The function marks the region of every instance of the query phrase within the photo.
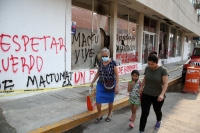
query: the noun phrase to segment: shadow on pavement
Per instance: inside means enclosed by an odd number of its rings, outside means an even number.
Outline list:
[[[2,109],[0,107],[0,133],[16,133],[16,130],[8,124],[2,113],[3,113]]]

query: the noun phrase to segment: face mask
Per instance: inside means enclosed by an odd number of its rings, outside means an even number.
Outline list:
[[[102,57],[102,60],[105,62],[109,60],[109,57]]]

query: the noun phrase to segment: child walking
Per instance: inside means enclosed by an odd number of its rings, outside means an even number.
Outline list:
[[[129,82],[128,83],[128,91],[130,95],[129,96],[129,101],[131,105],[132,112],[132,116],[130,117],[130,121],[131,121],[129,125],[132,129],[134,127],[134,123],[136,116],[136,111],[139,105],[141,104],[140,99],[140,95],[139,91],[141,84],[141,82],[139,80],[139,71],[137,70],[133,70],[131,73],[132,80]]]

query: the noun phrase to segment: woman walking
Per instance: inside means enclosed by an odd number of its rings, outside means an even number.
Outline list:
[[[93,83],[99,78],[97,82],[96,91],[96,101],[98,113],[97,119],[96,117],[95,122],[99,123],[98,122],[103,119],[101,112],[101,104],[104,103],[108,103],[108,112],[106,120],[108,122],[112,121],[111,120],[111,114],[113,106],[114,97],[118,92],[118,86],[119,80],[118,71],[116,63],[113,59],[109,58],[110,57],[110,53],[108,49],[107,48],[103,48],[101,51],[102,61],[99,62],[98,65],[99,66],[98,71],[93,80],[91,83],[90,87],[93,87]],[[108,85],[106,85],[108,81],[114,81],[113,82],[114,83],[113,86],[115,87],[108,87],[109,89],[113,88],[113,89],[108,91],[107,87],[106,86]]]
[[[145,76],[142,82],[141,89],[140,87],[140,92],[142,92],[142,94],[141,107],[142,111],[140,120],[139,133],[143,133],[145,129],[146,124],[150,109],[151,105],[153,105],[154,113],[155,111],[157,121],[154,128],[157,129],[159,129],[161,125],[162,115],[161,109],[164,102],[165,94],[166,91],[168,86],[168,75],[167,70],[163,67],[158,65],[158,60],[157,53],[155,52],[151,52],[148,58],[148,65],[145,69],[145,73],[144,74]]]

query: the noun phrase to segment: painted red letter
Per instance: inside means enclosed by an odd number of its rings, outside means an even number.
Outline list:
[[[56,49],[56,55],[58,53],[57,46],[59,43],[56,43],[56,41],[54,37],[52,39],[51,48],[52,50],[52,46],[55,45]]]
[[[13,40],[14,43],[18,45],[18,49],[15,49],[16,52],[18,52],[21,48],[20,44],[14,40],[16,39],[14,38],[18,38],[18,36],[16,35],[14,35],[12,40]]]
[[[33,37],[29,40],[31,40],[31,45],[32,49],[34,52],[38,52],[38,50],[36,50],[35,51],[34,46],[40,44],[38,43],[34,43],[34,40],[39,39],[37,40],[41,39],[37,37]]]
[[[24,51],[26,51],[26,47],[29,41],[29,37],[25,35],[23,35],[22,38],[24,41],[24,49],[25,47]]]
[[[12,69],[14,73],[16,73],[18,69],[18,68],[15,69],[14,67],[19,63],[14,61],[16,60],[14,59],[18,59],[18,57],[14,57],[12,54],[10,59],[12,62]]]
[[[3,41],[3,37],[6,37],[11,38],[11,36],[10,35],[2,34],[0,37],[0,44],[2,51],[7,52],[10,48],[11,47],[9,43],[4,43]],[[7,46],[7,49],[4,47]]]

